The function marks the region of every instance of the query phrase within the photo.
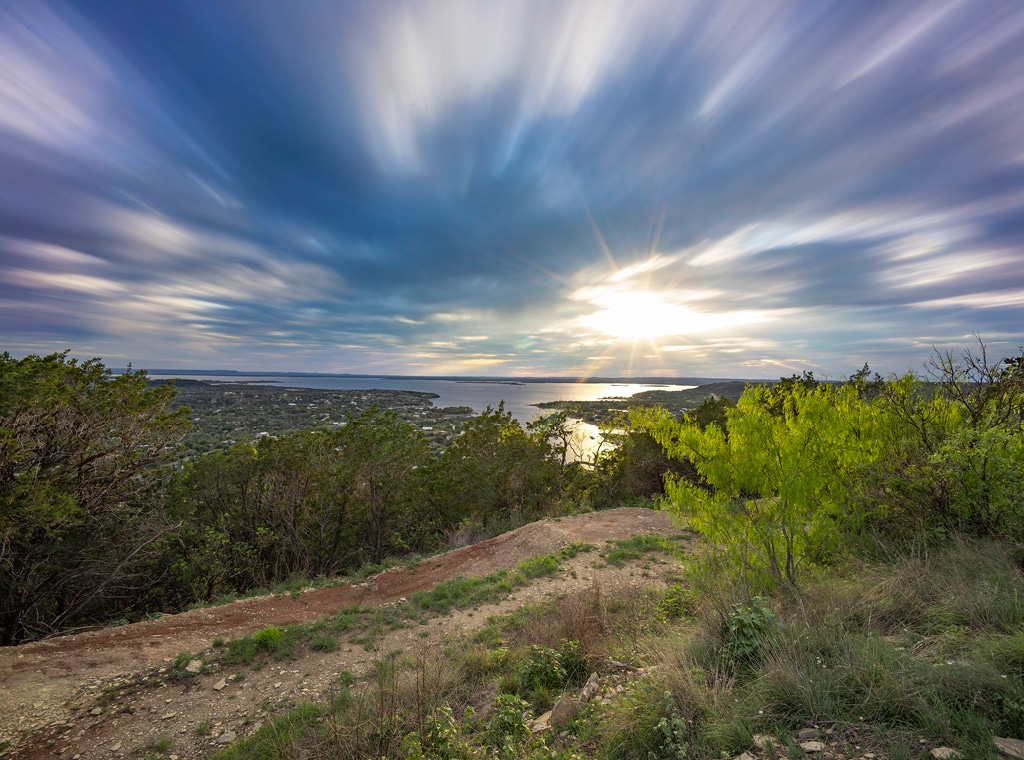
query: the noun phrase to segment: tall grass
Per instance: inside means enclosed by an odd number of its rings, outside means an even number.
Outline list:
[[[484,630],[433,657],[394,655],[379,662],[373,676],[343,700],[262,730],[281,757],[326,758],[385,757],[576,757],[709,760],[750,750],[755,733],[774,737],[777,746],[798,757],[792,736],[806,725],[829,726],[835,740],[885,758],[917,758],[939,743],[954,747],[966,758],[996,758],[992,736],[1024,736],[1024,577],[1019,546],[975,539],[923,555],[871,562],[854,559],[771,599],[751,600],[728,582],[705,590],[632,586],[611,590],[598,586],[490,621]],[[583,706],[562,732],[537,738],[517,728],[523,710],[539,713],[564,693],[573,694],[590,671],[624,680],[609,658],[643,667],[612,695]]]

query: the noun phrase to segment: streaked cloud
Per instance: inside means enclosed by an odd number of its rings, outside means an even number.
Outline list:
[[[1017,351],[1024,333],[1024,8],[1012,0],[920,0],[884,5],[805,0],[781,3],[558,0],[550,3],[435,1],[385,3],[314,0],[284,7],[269,0],[184,0],[170,4],[0,1],[0,317],[6,349],[21,353],[68,348],[112,363],[419,373],[767,375],[810,369],[836,376],[868,362],[882,371],[918,368],[935,346],[957,347],[980,333],[995,353]]]

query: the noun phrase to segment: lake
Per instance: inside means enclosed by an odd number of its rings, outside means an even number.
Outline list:
[[[546,401],[586,401],[609,397],[628,397],[645,390],[685,390],[696,386],[661,384],[656,382],[626,383],[519,382],[512,379],[491,381],[437,379],[433,378],[410,378],[322,376],[224,375],[191,375],[182,373],[173,375],[152,374],[150,379],[169,379],[177,377],[216,382],[237,382],[284,387],[347,390],[362,390],[381,389],[429,392],[439,396],[432,401],[436,407],[467,406],[480,414],[489,405],[496,408],[501,401],[505,401],[505,408],[524,426],[541,416],[545,411],[531,405]]]

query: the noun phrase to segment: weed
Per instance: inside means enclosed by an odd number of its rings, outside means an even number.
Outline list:
[[[659,552],[671,556],[676,555],[679,551],[679,547],[673,540],[660,535],[638,534],[629,539],[610,541],[608,547],[601,554],[607,563],[620,568],[624,566],[627,561],[639,559],[651,552]]]
[[[309,646],[310,650],[326,653],[336,651],[338,647],[337,640],[335,636],[327,634],[323,634],[310,641]]]
[[[723,623],[722,630],[723,645],[722,656],[726,662],[736,665],[747,665],[758,659],[777,638],[781,626],[775,614],[764,599],[758,597],[749,605],[735,604]]]

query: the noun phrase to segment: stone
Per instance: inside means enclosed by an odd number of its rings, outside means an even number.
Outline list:
[[[97,706],[90,710],[90,715],[96,716],[100,715],[103,711],[101,707]]]
[[[584,703],[588,702],[596,696],[599,690],[599,677],[597,672],[593,672],[581,691],[579,699],[580,703]]]
[[[609,658],[608,662],[612,667],[617,669],[622,670],[633,672],[637,672],[639,670],[637,668],[631,665]]]
[[[941,746],[930,750],[931,756],[937,760],[955,760],[960,757],[960,753],[956,750],[949,747]]]
[[[212,687],[214,691],[220,691],[226,687],[226,679],[222,678]]]
[[[825,748],[825,743],[818,741],[805,741],[799,743],[800,748],[809,753],[822,752]]]
[[[168,720],[172,719],[176,717],[176,711],[171,711],[161,715],[161,720]]]
[[[532,733],[542,733],[551,729],[551,721],[552,711],[549,710],[528,724],[528,726]]]
[[[237,734],[233,731],[227,731],[219,736],[216,741],[218,743],[216,744],[225,745],[229,744],[236,739]]]
[[[123,742],[119,741],[118,742],[111,746],[110,751],[112,752],[116,752],[120,751]]]
[[[994,737],[995,744],[999,753],[1014,760],[1024,760],[1024,741],[1016,739],[1008,738]]]
[[[739,756],[734,760],[758,760],[748,752],[745,751]]]
[[[755,747],[760,750],[764,750],[770,743],[774,746],[775,740],[773,736],[762,734],[757,734],[753,736],[753,742]]]
[[[203,667],[203,661],[199,659],[191,659],[185,668],[185,671],[192,674],[196,674],[200,673]]]
[[[574,699],[564,693],[551,710],[551,715],[550,722],[552,726],[559,727],[565,726],[571,718],[575,716],[578,711],[578,706]]]
[[[797,735],[798,741],[808,741],[817,739],[819,732],[816,728],[804,728],[799,731]]]

